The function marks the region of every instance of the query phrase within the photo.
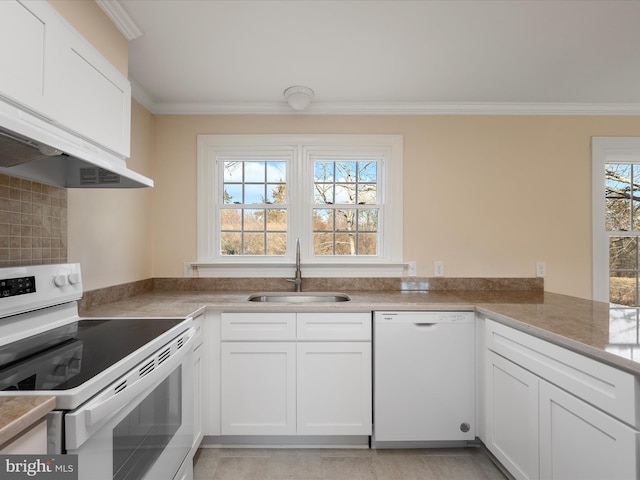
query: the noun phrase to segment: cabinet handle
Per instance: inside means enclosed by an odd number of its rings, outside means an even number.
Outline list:
[[[432,323],[424,322],[417,322],[413,325],[420,327],[430,327],[438,325],[436,324],[438,323],[430,322]]]

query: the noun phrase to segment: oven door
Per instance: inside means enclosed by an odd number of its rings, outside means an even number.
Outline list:
[[[65,446],[67,454],[78,454],[78,468],[79,478],[90,478],[94,480],[172,480],[188,455],[193,439],[193,376],[192,367],[193,333],[191,328],[186,334],[186,339],[181,337],[157,352],[93,399],[72,412],[65,415]]]

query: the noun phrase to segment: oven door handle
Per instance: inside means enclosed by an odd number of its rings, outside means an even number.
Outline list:
[[[126,375],[126,381],[135,380],[122,388],[123,379],[114,383],[111,388],[77,411],[81,416],[84,411],[85,426],[91,427],[97,424],[125,406],[152,386],[162,380],[182,362],[185,355],[192,350],[195,339],[195,329],[192,327],[185,333],[155,353],[152,360],[148,359]],[[166,351],[175,347],[176,351],[167,360],[161,360]],[[143,373],[146,369],[151,368],[152,361],[154,362],[153,369],[150,373]]]

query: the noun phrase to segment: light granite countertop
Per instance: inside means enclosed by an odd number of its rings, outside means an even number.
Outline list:
[[[160,290],[141,294],[118,301],[100,305],[81,311],[81,315],[86,317],[159,316],[184,317],[204,307],[217,311],[273,312],[278,311],[317,311],[324,312],[385,310],[389,311],[426,310],[462,310],[477,311],[505,324],[634,374],[640,376],[640,362],[628,358],[625,349],[611,344],[613,338],[620,334],[621,326],[629,329],[629,319],[610,318],[609,303],[597,302],[559,294],[537,291],[482,290],[432,291],[346,291],[351,297],[352,301],[329,304],[254,303],[246,300],[250,292],[164,291]],[[628,351],[639,348],[637,344],[630,343],[624,345]],[[638,325],[630,325],[631,330]]]
[[[0,446],[2,446],[19,434],[30,427],[55,408],[55,397],[51,396],[28,396],[24,397],[16,396],[10,397],[0,397]]]

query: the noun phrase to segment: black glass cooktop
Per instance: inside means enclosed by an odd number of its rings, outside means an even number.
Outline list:
[[[127,356],[181,322],[181,319],[97,319],[93,320],[82,320],[0,348],[0,391],[21,390],[67,390],[78,386]]]

